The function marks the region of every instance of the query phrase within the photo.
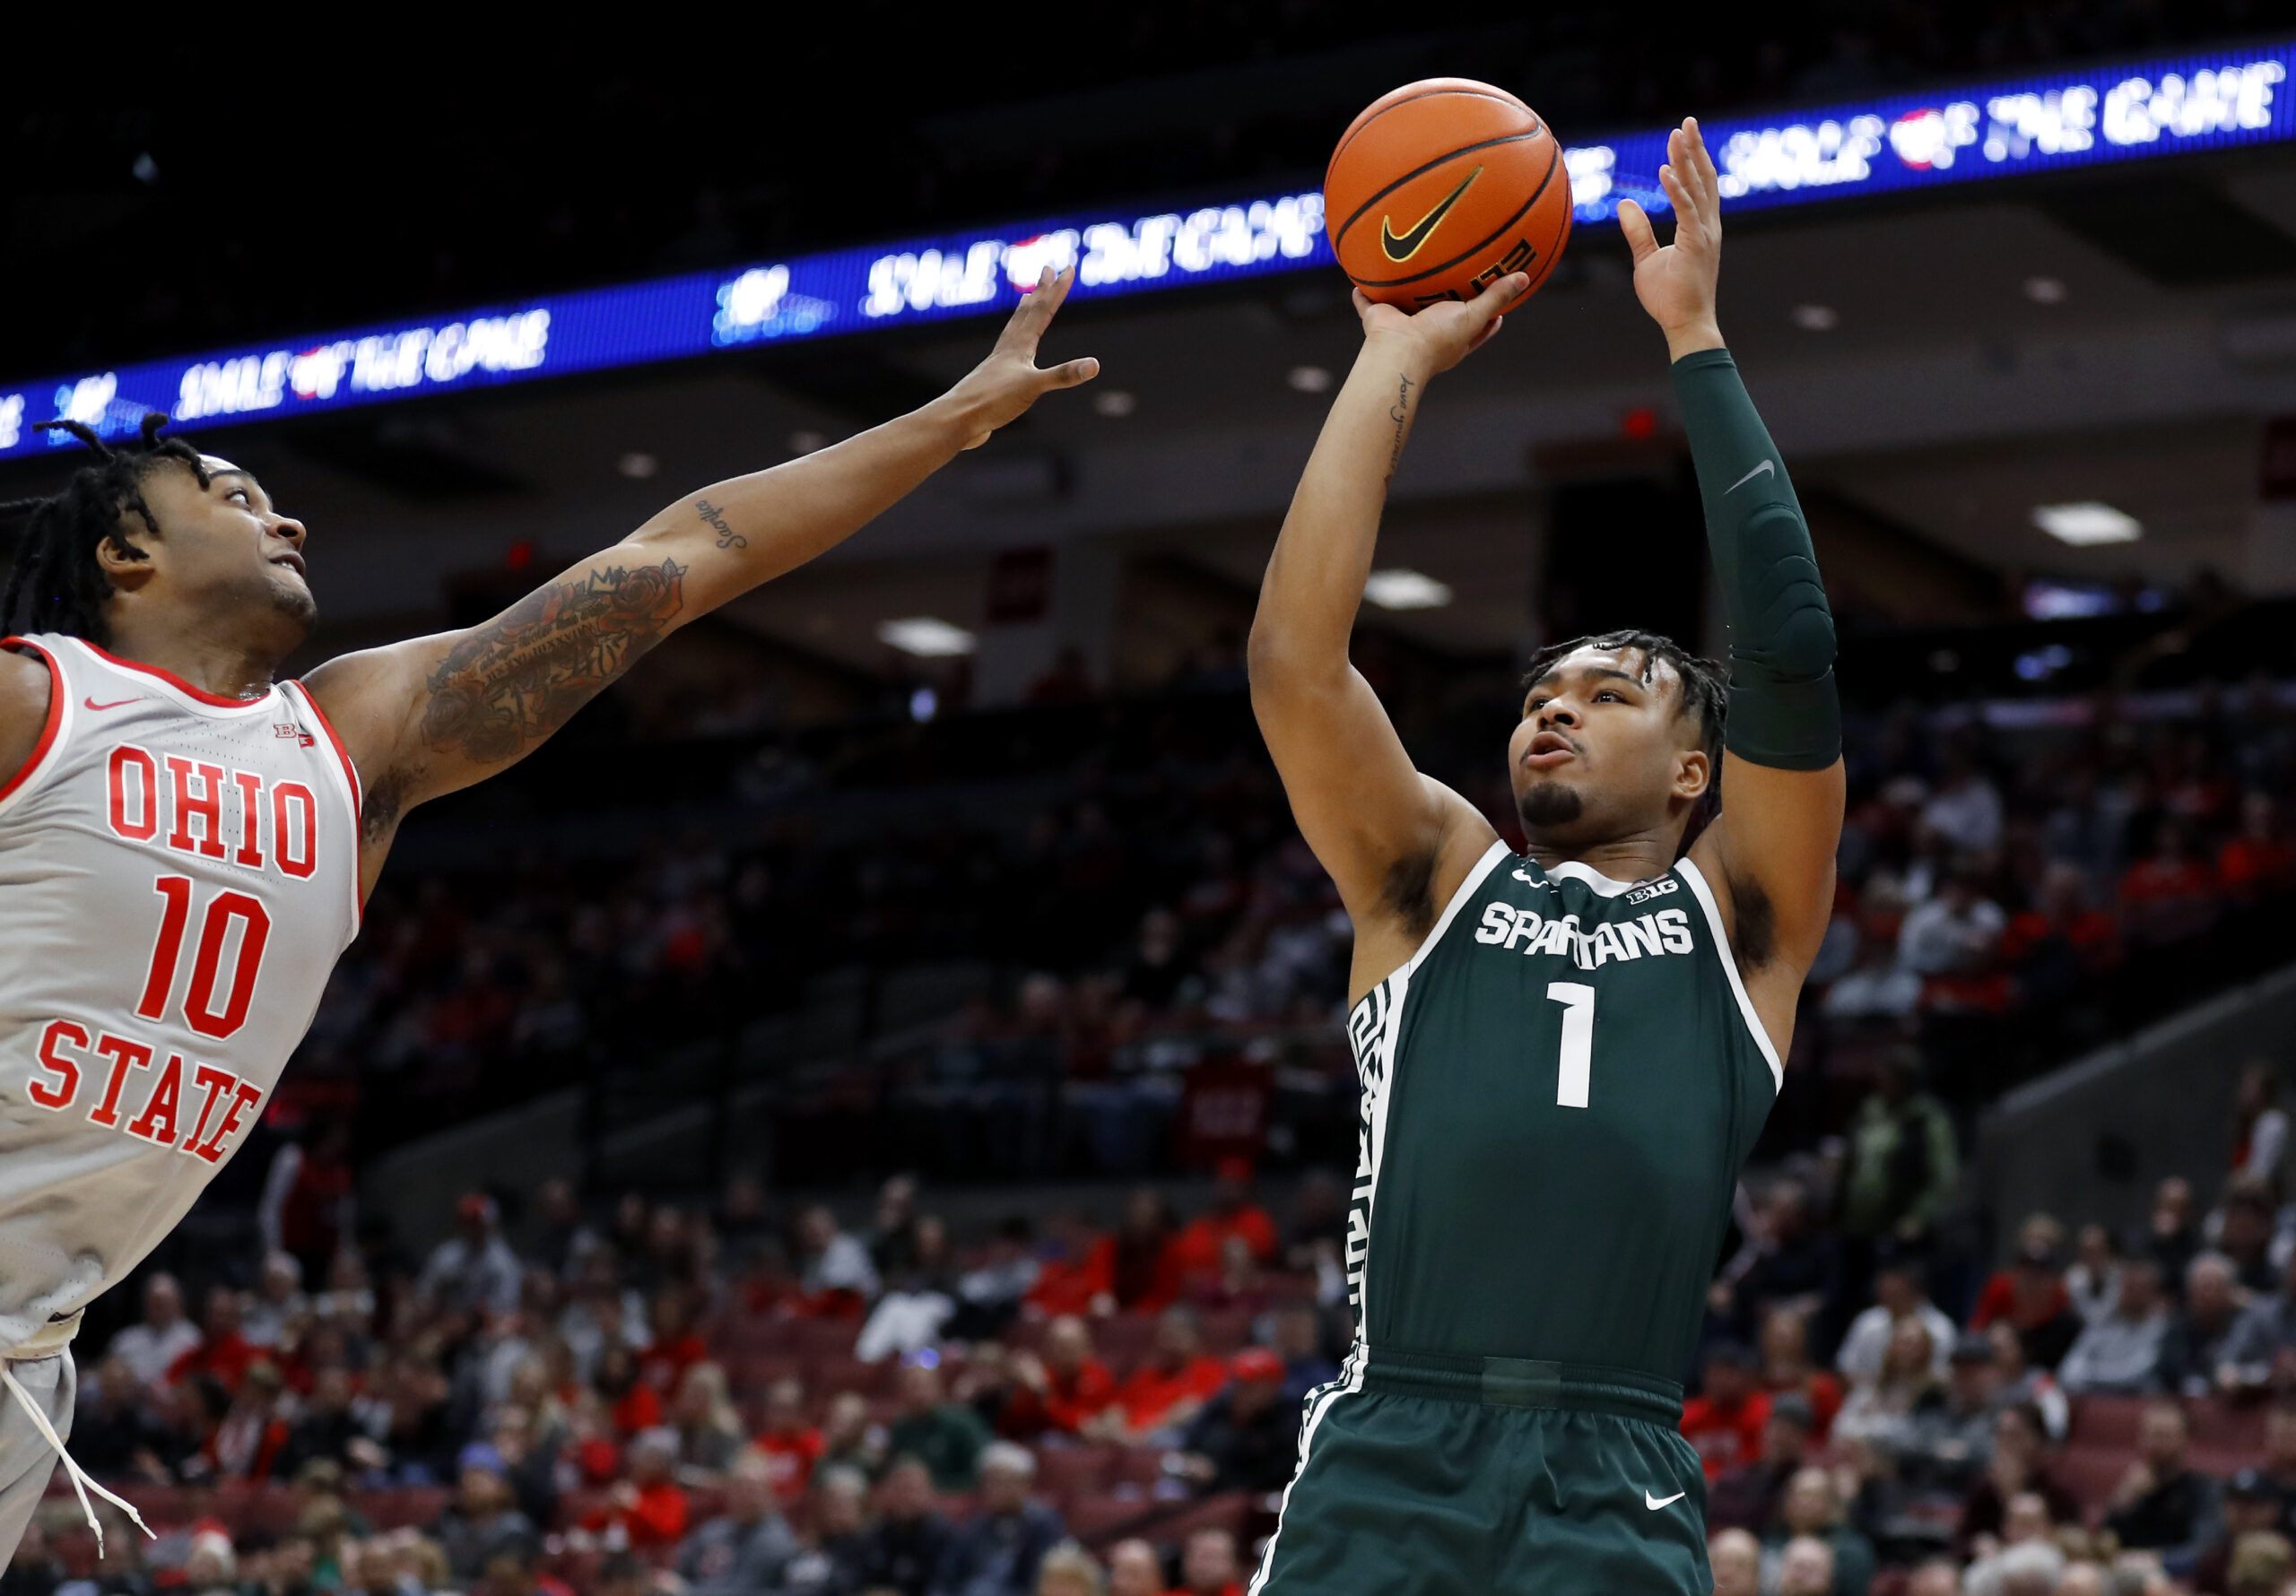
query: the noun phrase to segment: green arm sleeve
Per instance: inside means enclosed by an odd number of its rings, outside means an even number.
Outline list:
[[[1841,753],[1840,710],[1833,674],[1835,631],[1805,521],[1781,461],[1726,350],[1694,351],[1674,363],[1672,373],[1702,499],[1712,554],[1728,618],[1731,684],[1726,746],[1748,762],[1784,769],[1819,770],[1833,765]]]

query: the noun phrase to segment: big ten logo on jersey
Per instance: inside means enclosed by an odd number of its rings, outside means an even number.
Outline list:
[[[1592,969],[1612,960],[1632,960],[1647,956],[1691,953],[1696,949],[1686,911],[1674,907],[1643,915],[1632,920],[1600,923],[1590,932],[1581,931],[1576,913],[1544,920],[1536,910],[1494,900],[1486,905],[1474,936],[1478,943],[1527,954],[1566,955],[1578,968]]]

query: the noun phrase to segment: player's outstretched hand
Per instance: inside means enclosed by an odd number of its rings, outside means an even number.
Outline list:
[[[1096,359],[1086,357],[1041,369],[1035,364],[1039,340],[1073,286],[1075,267],[1057,273],[1048,265],[1036,286],[1014,310],[988,356],[951,390],[950,395],[970,433],[962,447],[970,449],[985,443],[996,429],[1020,417],[1046,392],[1077,386],[1094,377],[1100,369]]]
[[[1673,242],[1659,246],[1648,213],[1632,199],[1621,201],[1618,221],[1634,258],[1634,286],[1641,305],[1674,343],[1712,332],[1712,345],[1720,344],[1715,315],[1721,230],[1718,175],[1695,118],[1687,118],[1668,137],[1668,162],[1660,168],[1659,179],[1675,213]]]
[[[1440,301],[1413,313],[1369,299],[1359,288],[1352,295],[1368,339],[1399,339],[1414,345],[1429,376],[1447,370],[1499,333],[1506,308],[1525,292],[1530,281],[1525,273],[1500,278],[1470,301]]]

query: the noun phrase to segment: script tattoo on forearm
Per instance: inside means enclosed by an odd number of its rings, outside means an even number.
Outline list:
[[[697,508],[700,518],[717,533],[717,547],[722,550],[748,547],[748,539],[732,528],[724,517],[724,512],[712,505],[706,498],[697,501]]]
[[[1394,439],[1387,471],[1391,477],[1399,464],[1400,456],[1407,436],[1410,410],[1410,392],[1414,384],[1406,373],[1400,377],[1398,397],[1388,413],[1395,425]]]
[[[457,644],[431,673],[422,731],[426,745],[484,765],[507,761],[561,728],[575,713],[659,641],[682,607],[682,580],[686,568],[667,559],[657,567],[593,568],[585,576],[546,585]]]

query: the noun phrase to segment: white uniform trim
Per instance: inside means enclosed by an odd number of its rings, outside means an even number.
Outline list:
[[[1545,872],[1551,879],[1564,879],[1580,881],[1605,898],[1620,896],[1639,883],[1633,881],[1622,881],[1608,876],[1578,861],[1565,861],[1547,869]]]
[[[74,729],[75,707],[60,663],[41,645],[24,640],[14,646],[39,657],[48,669],[50,679],[51,711],[30,763],[10,781],[0,779],[0,785],[7,789],[0,800],[0,815],[29,797],[60,762]]]
[[[1369,1089],[1369,1190],[1365,1198],[1367,1223],[1375,1209],[1402,1018],[1411,976],[1443,938],[1458,914],[1500,863],[1512,855],[1503,841],[1494,840],[1455,891],[1429,933],[1407,962],[1374,986],[1351,1013],[1386,1003],[1377,1039],[1370,1045],[1383,1066]],[[1358,1335],[1336,1379],[1309,1394],[1308,1413],[1300,1433],[1299,1466],[1284,1490],[1276,1524],[1248,1587],[1248,1596],[1257,1596],[1270,1575],[1291,1495],[1309,1464],[1313,1440],[1326,1414],[1340,1397],[1361,1392],[1368,1357],[1369,1256],[1367,1252],[1357,1293]]]
[[[1686,854],[1676,866],[1701,906],[1711,931],[1718,955],[1747,1028],[1757,1045],[1773,1076],[1774,1089],[1782,1089],[1783,1073],[1782,1062],[1744,985],[1716,898],[1699,867]]]

